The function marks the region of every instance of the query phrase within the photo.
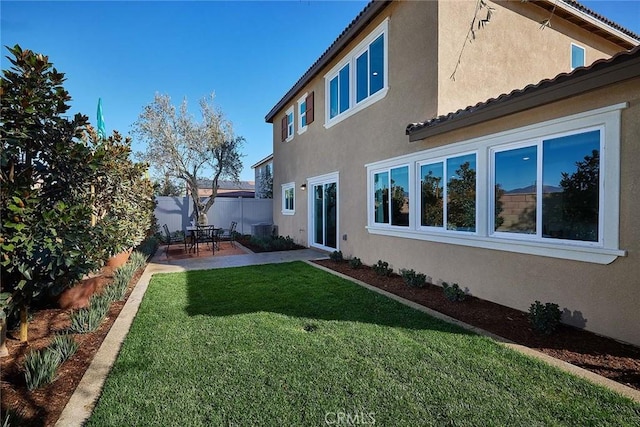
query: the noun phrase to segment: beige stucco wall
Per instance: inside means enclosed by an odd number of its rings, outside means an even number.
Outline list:
[[[367,27],[362,36],[350,43],[345,52],[354,47],[385,19],[389,16],[389,92],[385,98],[328,129],[325,129],[325,92],[324,73],[315,79],[302,91],[293,98],[296,102],[304,93],[314,91],[315,101],[315,120],[304,134],[295,136],[291,142],[280,142],[280,119],[289,105],[274,119],[273,133],[274,143],[274,214],[274,221],[278,226],[279,234],[292,237],[302,244],[307,244],[307,192],[300,191],[300,185],[308,178],[337,171],[340,175],[339,190],[340,230],[351,230],[362,227],[360,218],[366,218],[366,206],[359,197],[351,196],[357,193],[364,195],[366,187],[366,178],[363,167],[364,163],[379,160],[381,153],[401,154],[409,146],[405,133],[408,117],[424,118],[435,113],[436,88],[434,83],[436,78],[436,63],[432,60],[436,55],[435,33],[436,29],[435,12],[436,2],[409,2],[400,5],[393,4],[379,17]],[[281,184],[296,182],[296,214],[292,216],[281,216],[282,197]],[[343,58],[338,58],[326,67],[327,71]],[[349,244],[352,237],[348,236],[348,241],[339,243]],[[420,53],[415,55],[408,52]]]
[[[571,70],[571,42],[585,48],[585,63],[589,65],[599,58],[607,58],[618,52],[621,48],[577,26],[557,17],[551,17],[551,27],[541,29],[540,22],[550,17],[550,13],[534,5],[517,1],[486,1],[494,10],[490,21],[482,28],[475,27],[476,39],[465,45],[464,52],[460,54],[474,14],[476,0],[441,0],[438,8],[439,24],[439,64],[438,114],[445,114],[512,91]],[[460,62],[454,80],[450,78],[460,57]],[[479,18],[486,18],[486,8],[479,13]]]
[[[434,137],[416,143],[415,149],[420,150],[448,144],[624,102],[630,103],[622,114],[620,177],[620,248],[627,251],[627,256],[619,258],[609,265],[604,265],[453,245],[427,242],[361,233],[348,253],[362,258],[365,263],[371,264],[380,259],[387,261],[397,270],[401,268],[413,268],[430,276],[435,281],[458,282],[462,288],[467,287],[473,295],[526,311],[533,301],[555,302],[572,314],[562,320],[607,336],[640,345],[640,311],[637,306],[640,299],[640,214],[640,165],[637,160],[640,156],[640,77],[634,81],[597,91],[593,93],[447,134]],[[366,225],[366,218],[362,217],[362,226]],[[367,203],[363,196],[360,203]]]
[[[406,125],[447,111],[437,93],[437,77],[443,73],[448,87],[438,89],[460,97],[457,103],[464,107],[467,93],[482,93],[487,77],[499,73],[504,77],[504,64],[490,72],[476,74],[472,84],[465,82],[469,74],[458,74],[454,88],[448,80],[450,72],[444,64],[438,71],[437,28],[438,5],[434,2],[405,2],[391,6],[368,27],[366,34],[389,16],[389,90],[385,98],[330,128],[325,129],[325,85],[322,73],[294,98],[294,102],[306,92],[315,91],[315,120],[304,134],[295,136],[291,142],[280,142],[280,120],[289,104],[274,119],[274,222],[279,226],[279,234],[290,236],[303,245],[308,245],[308,191],[299,188],[308,178],[333,172],[339,172],[339,248],[345,256],[357,256],[369,265],[381,259],[390,262],[394,269],[413,268],[430,276],[435,281],[457,282],[476,296],[524,310],[535,300],[556,302],[575,318],[565,317],[565,322],[578,324],[583,317],[586,329],[640,345],[640,312],[637,308],[640,292],[640,228],[636,212],[640,212],[640,176],[638,136],[640,132],[640,88],[637,81],[584,96],[411,144],[405,134]],[[623,112],[620,225],[620,247],[629,253],[607,266],[499,251],[369,234],[367,230],[367,185],[366,164],[425,149],[490,134],[617,103],[629,101],[631,106]],[[295,182],[296,215],[281,215],[281,184]],[[481,95],[473,103],[506,91],[505,85],[498,91]],[[542,32],[534,22],[536,38],[553,34],[547,29]],[[569,48],[567,44],[566,61],[557,59],[558,67],[568,68]],[[531,45],[544,50],[546,45],[541,42]],[[360,38],[353,41],[346,51],[360,42]],[[466,51],[470,52],[477,47],[475,42]],[[519,86],[515,78],[507,84]],[[492,21],[491,26],[499,28],[498,21]],[[594,59],[588,49],[587,61]],[[465,57],[473,62],[475,53]],[[548,74],[552,68],[542,65]],[[327,71],[337,62],[339,58],[327,67]]]

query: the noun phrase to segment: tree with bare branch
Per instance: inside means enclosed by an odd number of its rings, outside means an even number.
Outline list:
[[[242,166],[240,150],[244,143],[244,138],[234,134],[232,124],[214,103],[214,94],[200,100],[201,121],[197,121],[188,111],[186,97],[178,109],[173,105],[168,95],[156,94],[153,102],[145,107],[134,125],[134,134],[147,144],[146,150],[140,157],[150,164],[154,173],[161,177],[173,177],[184,181],[188,195],[192,197],[194,209],[193,215],[196,220],[207,213],[212,206],[217,195],[219,179],[228,179],[238,182]],[[198,180],[211,177],[211,195],[205,200],[200,200]]]

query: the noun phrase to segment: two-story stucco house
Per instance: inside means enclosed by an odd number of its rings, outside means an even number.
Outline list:
[[[535,300],[560,304],[564,322],[638,345],[640,341],[640,161],[640,54],[638,36],[573,1],[486,1],[493,14],[486,26],[475,30],[475,39],[462,49],[476,6],[476,1],[374,1],[367,6],[265,117],[273,125],[274,219],[280,234],[291,236],[303,245],[360,257],[368,265],[384,259],[395,269],[414,269],[438,281],[457,282],[475,296],[526,311]],[[541,29],[541,23],[550,19],[551,25]]]

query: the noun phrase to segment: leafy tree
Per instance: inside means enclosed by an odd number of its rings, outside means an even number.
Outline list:
[[[447,210],[447,227],[450,229],[475,230],[476,194],[476,171],[471,167],[469,162],[465,162],[456,171],[456,175],[449,180],[447,188],[448,195]]]
[[[503,200],[502,202],[503,197],[506,193],[501,184],[495,184],[495,199],[494,204],[495,208],[494,219],[494,225],[496,231],[504,224],[504,217],[502,216],[503,208]]]
[[[155,220],[154,212],[155,202],[152,182],[146,176],[148,164],[135,162],[131,159],[131,139],[122,137],[119,132],[114,130],[112,135],[107,138],[99,138],[94,129],[89,126],[86,131],[84,137],[92,146],[96,157],[101,158],[101,164],[96,177],[93,182],[93,205],[101,246],[104,252],[103,259],[139,245],[150,232],[148,232]]]
[[[421,223],[424,226],[443,226],[443,192],[442,177],[437,177],[433,175],[433,171],[429,171],[424,177],[421,184],[421,195],[422,203],[421,216],[422,214]]]
[[[156,94],[153,102],[145,107],[134,125],[134,133],[147,143],[147,148],[141,157],[145,160],[162,176],[168,176],[182,180],[186,183],[187,192],[193,199],[195,217],[206,214],[213,204],[218,193],[218,183],[220,179],[230,179],[238,182],[242,166],[240,150],[244,143],[244,138],[235,136],[230,121],[226,119],[222,111],[213,104],[213,95],[200,101],[201,122],[196,122],[188,112],[186,98],[178,110],[171,104],[170,96]],[[211,174],[212,195],[204,203],[200,202],[198,180],[206,174]]]
[[[583,160],[575,163],[576,169],[574,173],[562,172],[560,184],[563,191],[545,194],[543,201],[543,232],[548,236],[563,239],[598,241],[599,189],[599,168],[600,162],[598,150],[592,150],[591,155],[586,155]]]
[[[0,155],[1,179],[0,200],[2,204],[0,234],[3,298],[1,307],[9,313],[19,308],[21,321],[21,341],[27,341],[27,311],[32,302],[48,294],[57,294],[97,267],[95,230],[91,225],[90,183],[95,175],[99,161],[88,146],[78,140],[87,123],[87,117],[77,114],[71,119],[65,117],[70,97],[63,86],[64,74],[57,71],[44,55],[24,50],[17,45],[8,49],[13,56],[8,58],[13,66],[3,72],[0,89],[1,95],[1,124],[0,135],[2,150]]]
[[[396,184],[393,179],[391,182],[391,208],[392,212],[391,216],[393,225],[409,226],[408,203],[408,199],[404,187]]]
[[[264,172],[264,177],[260,180],[260,184],[259,193],[261,196],[261,198],[269,198],[269,199],[273,198],[273,175],[271,171],[271,168],[267,167]]]
[[[184,190],[169,176],[165,175],[161,180],[159,179],[153,181],[154,196],[162,196],[179,197],[184,194]]]

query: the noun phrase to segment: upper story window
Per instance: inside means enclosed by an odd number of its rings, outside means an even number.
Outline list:
[[[298,134],[304,133],[307,129],[308,125],[314,121],[314,91],[309,94],[305,93],[297,102],[298,110]]]
[[[286,112],[282,120],[281,125],[281,140],[288,142],[292,140],[294,136],[295,129],[294,116],[294,109],[292,105]]]
[[[282,184],[282,214],[287,215],[291,215],[295,214],[295,183],[291,182],[292,183]]]
[[[378,38],[371,43],[361,55],[356,58],[356,104],[379,91],[383,88],[384,82],[384,34],[381,34]]]
[[[596,263],[607,264],[627,253],[619,249],[620,203],[620,132],[621,110],[628,106],[623,103],[481,137],[416,152],[366,165],[368,180],[368,233]]]
[[[571,46],[571,68],[572,70],[579,67],[585,66],[585,49],[582,47],[572,43]]]
[[[330,127],[381,99],[385,96],[388,88],[388,20],[387,18],[325,75],[325,108],[326,118],[325,127]]]
[[[346,64],[329,82],[329,109],[330,113],[328,117],[333,118],[349,109],[350,103],[350,64]]]

